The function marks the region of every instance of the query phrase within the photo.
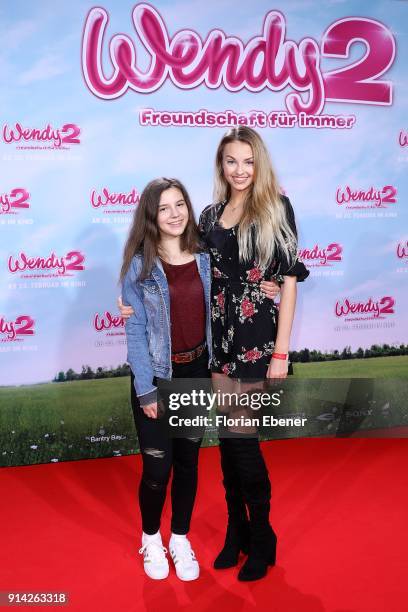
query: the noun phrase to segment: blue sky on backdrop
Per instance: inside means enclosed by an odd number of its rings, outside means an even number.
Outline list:
[[[189,91],[176,88],[169,80],[157,91],[146,96],[129,91],[118,100],[104,101],[94,96],[85,85],[81,69],[81,38],[86,15],[94,3],[83,0],[67,2],[4,0],[0,3],[2,42],[0,53],[0,96],[1,124],[37,127],[75,123],[81,127],[81,144],[62,160],[33,154],[29,160],[21,154],[10,159],[11,147],[0,141],[0,194],[23,185],[32,193],[31,226],[1,226],[0,257],[0,315],[9,320],[20,314],[30,313],[36,320],[36,336],[29,340],[39,348],[36,352],[3,353],[0,384],[47,381],[60,369],[80,368],[83,363],[112,366],[126,359],[126,350],[121,346],[95,348],[96,335],[90,323],[95,312],[114,311],[118,288],[116,284],[127,225],[92,225],[93,212],[89,203],[89,191],[107,186],[110,191],[126,192],[135,186],[140,192],[148,180],[159,175],[177,176],[188,186],[197,215],[212,199],[213,154],[224,130],[220,128],[164,128],[139,126],[138,110],[147,106],[160,110],[233,110],[240,113],[254,108],[267,111],[285,109],[284,98],[288,92],[228,92],[224,87],[214,90],[201,86]],[[391,107],[327,102],[324,113],[356,115],[356,125],[350,130],[261,129],[281,183],[294,205],[300,232],[300,246],[309,247],[337,242],[344,247],[343,276],[309,278],[299,289],[299,304],[293,337],[293,348],[342,349],[345,345],[368,346],[376,342],[407,342],[407,318],[404,291],[407,275],[400,274],[394,253],[396,244],[406,238],[406,210],[408,153],[396,144],[399,131],[407,128],[408,88],[406,69],[408,58],[408,2],[395,0],[362,2],[336,0],[323,2],[309,0],[239,3],[228,0],[175,2],[160,0],[152,3],[161,13],[171,35],[183,28],[195,29],[202,37],[216,27],[245,41],[261,32],[264,16],[271,8],[281,10],[286,19],[286,37],[296,41],[309,35],[318,41],[329,24],[345,16],[361,16],[380,20],[393,32],[397,42],[397,56],[387,76],[394,84],[394,103]],[[77,278],[86,281],[86,287],[50,289],[10,289],[5,262],[8,256],[22,251],[37,256],[78,249],[86,253],[86,270]],[[344,184],[363,189],[393,185],[399,189],[396,218],[336,219],[335,190]],[[388,295],[396,299],[395,327],[370,330],[335,331],[334,303],[338,298],[373,299]],[[109,12],[108,37],[120,32],[128,34],[140,49],[130,16],[135,2],[110,0],[99,3]],[[360,57],[365,46],[357,42],[351,50],[351,59]],[[322,59],[322,69],[332,68],[333,62]]]

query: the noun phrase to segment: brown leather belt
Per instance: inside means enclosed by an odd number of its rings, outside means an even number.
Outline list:
[[[173,353],[171,357],[172,362],[177,363],[188,363],[192,361],[202,355],[206,347],[206,341],[194,349],[190,351],[178,353]]]

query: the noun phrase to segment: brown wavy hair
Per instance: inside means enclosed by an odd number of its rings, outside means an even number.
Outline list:
[[[157,220],[160,197],[163,192],[173,187],[178,189],[182,194],[188,209],[188,223],[181,237],[181,247],[183,251],[194,253],[202,250],[197,227],[190,198],[186,189],[180,181],[174,178],[161,177],[150,181],[142,192],[138,206],[135,211],[131,228],[124,248],[123,259],[120,275],[120,282],[123,280],[130,266],[133,256],[137,253],[143,254],[143,265],[139,279],[143,280],[150,275],[155,259],[159,255],[160,233]]]

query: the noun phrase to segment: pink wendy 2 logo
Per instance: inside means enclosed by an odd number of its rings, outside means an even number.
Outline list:
[[[385,316],[394,314],[395,299],[390,296],[385,296],[378,300],[374,300],[370,297],[367,301],[353,301],[347,298],[337,301],[335,305],[335,313],[337,317],[343,317],[347,320],[351,320],[357,318],[372,319],[385,318]]]
[[[0,342],[14,341],[21,340],[26,336],[34,335],[35,331],[35,321],[30,315],[20,315],[11,321],[7,321],[4,317],[0,317]]]
[[[38,148],[38,146],[30,147],[25,144],[29,142],[45,145],[52,145],[52,148],[58,149],[64,145],[80,144],[80,128],[75,124],[69,123],[65,124],[60,128],[54,128],[49,124],[43,128],[39,128],[23,127],[18,121],[12,128],[6,123],[2,129],[3,141],[7,144],[19,143],[19,146],[24,145],[24,148]]]
[[[99,332],[113,329],[118,328],[122,328],[125,326],[125,322],[123,318],[119,315],[113,315],[108,311],[106,311],[102,314],[96,313],[93,320],[93,325],[95,330]]]
[[[305,248],[298,250],[298,257],[308,266],[314,267],[331,266],[335,263],[342,261],[343,247],[338,243],[330,243],[327,247],[322,247],[318,244],[314,245],[314,247],[310,249]]]
[[[237,36],[227,34],[219,28],[212,29],[204,38],[189,28],[179,29],[172,37],[160,13],[150,4],[142,3],[135,6],[132,13],[132,21],[141,49],[127,34],[114,34],[107,43],[106,31],[109,20],[108,12],[102,7],[91,8],[85,21],[82,44],[82,68],[86,85],[95,96],[109,100],[120,97],[129,90],[139,93],[151,93],[158,90],[168,79],[179,89],[192,89],[204,84],[210,90],[223,86],[232,93],[245,89],[256,92],[268,89],[273,92],[281,91],[288,86],[294,90],[285,97],[286,108],[292,113],[320,114],[326,101],[355,102],[379,105],[392,105],[393,84],[381,77],[392,67],[395,57],[395,39],[390,29],[380,22],[369,18],[347,17],[333,22],[323,33],[319,42],[307,35],[298,43],[286,38],[286,20],[284,14],[274,9],[265,15],[261,34],[255,35],[246,44]],[[364,56],[350,62],[350,50],[354,43],[366,45]],[[336,62],[336,68],[322,72],[321,66],[323,57]],[[140,60],[140,50],[148,56]],[[110,57],[110,68],[104,57]],[[145,71],[142,65],[149,66]]]
[[[29,256],[22,252],[17,256],[10,255],[7,263],[9,272],[13,274],[18,273],[24,273],[25,276],[32,272],[37,272],[52,273],[56,276],[71,276],[73,272],[83,271],[85,268],[85,256],[79,251],[70,251],[65,256],[59,257],[53,252],[49,255],[45,257]]]
[[[338,187],[336,193],[336,201],[338,205],[345,205],[346,208],[354,209],[375,208],[387,208],[389,204],[396,204],[397,189],[391,185],[387,185],[380,189],[372,187],[368,189],[354,189],[347,185],[344,187]]]
[[[30,196],[29,192],[23,188],[14,188],[9,192],[0,194],[0,214],[16,214],[20,210],[29,208],[30,204],[29,200]]]

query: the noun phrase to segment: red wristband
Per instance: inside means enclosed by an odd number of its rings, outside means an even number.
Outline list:
[[[283,360],[287,360],[288,358],[288,354],[277,353],[273,353],[272,356],[272,358]]]

